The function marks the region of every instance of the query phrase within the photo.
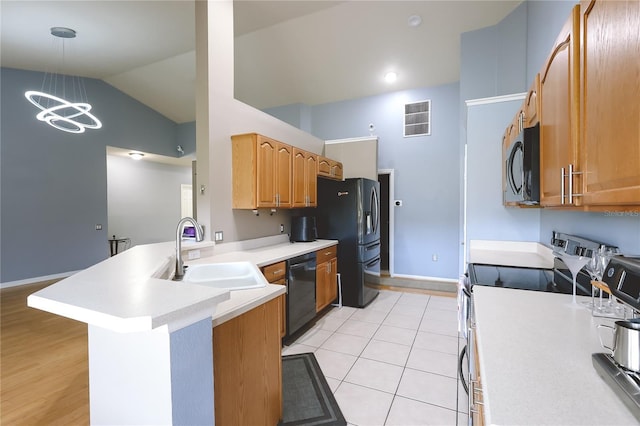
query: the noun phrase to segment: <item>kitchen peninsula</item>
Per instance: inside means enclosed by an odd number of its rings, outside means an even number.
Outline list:
[[[211,424],[213,420],[213,380],[214,362],[212,344],[213,329],[277,298],[285,292],[284,286],[266,284],[263,288],[234,292],[170,280],[175,252],[175,242],[169,242],[135,247],[28,296],[28,306],[87,323],[89,338],[90,415],[92,424]],[[197,263],[248,261],[261,266],[334,245],[335,241],[290,244],[283,235],[244,242],[230,243],[214,247],[211,242],[186,244],[182,248],[186,259],[205,254]]]

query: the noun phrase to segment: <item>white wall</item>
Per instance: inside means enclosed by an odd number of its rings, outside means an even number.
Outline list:
[[[207,240],[211,238],[209,231],[224,231],[224,242],[252,239],[279,234],[282,223],[288,231],[290,220],[290,210],[280,210],[272,215],[266,210],[256,216],[249,210],[232,210],[231,135],[256,132],[317,154],[322,152],[324,141],[239,101],[234,98],[234,57],[233,2],[229,0],[196,1],[196,132],[198,188],[197,209],[198,221],[208,227],[205,231]],[[199,191],[201,183],[206,186],[204,194]]]
[[[175,240],[175,229],[181,215],[180,203],[181,199],[181,184],[191,184],[191,167],[169,165],[142,160],[138,161],[107,154],[107,180],[108,234],[110,238],[114,235],[131,239],[131,246],[166,241]]]
[[[362,177],[377,181],[378,177],[378,138],[374,136],[370,137],[346,139],[338,140],[326,141],[324,156],[342,162],[344,173],[344,178],[357,178]]]

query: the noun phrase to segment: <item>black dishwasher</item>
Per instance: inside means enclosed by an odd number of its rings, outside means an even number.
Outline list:
[[[290,336],[301,328],[307,323],[314,318],[316,305],[316,252],[306,254],[287,260],[287,336]]]

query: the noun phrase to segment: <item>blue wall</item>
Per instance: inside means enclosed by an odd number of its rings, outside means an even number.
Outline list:
[[[530,80],[526,80],[527,3],[524,2],[498,24],[494,26],[462,34],[461,43],[460,94],[462,101],[523,92],[528,88]],[[464,108],[463,102],[460,108]]]
[[[569,17],[572,9],[576,5],[577,1],[567,0],[552,1],[544,0],[526,1],[527,10],[526,79],[528,85],[533,81],[535,76],[541,69],[551,52],[551,49],[562,27]]]
[[[501,203],[499,175],[501,168],[500,142],[503,131],[522,102],[472,107],[468,118],[465,100],[526,92],[548,56],[554,41],[576,1],[529,1],[523,3],[497,25],[464,34],[461,41],[461,69],[459,85],[420,89],[311,107],[311,134],[324,139],[338,139],[368,135],[368,123],[373,123],[379,139],[379,167],[396,169],[395,198],[404,200],[404,206],[396,208],[395,273],[453,278],[458,274],[457,260],[462,253],[459,245],[461,230],[458,213],[462,210],[461,186],[463,146],[469,142],[471,172],[474,180],[470,185],[473,190],[470,201],[469,238],[537,240],[547,244],[553,229],[603,240],[618,245],[628,253],[640,253],[640,220],[639,216],[563,211],[504,208]],[[396,107],[406,101],[433,99],[434,112],[432,136],[415,140],[401,138],[401,120]],[[304,106],[295,105],[271,110],[272,114],[297,126]],[[436,263],[429,261],[433,253],[439,253],[440,261]],[[498,217],[508,225],[500,227]]]
[[[144,151],[169,156],[176,156],[177,124],[100,80],[85,79],[86,88],[93,113],[103,122],[103,129],[89,130],[82,134],[73,134],[60,131],[35,119],[37,109],[24,98],[24,91],[42,88],[43,73],[2,68],[0,77],[1,109],[0,152],[1,216],[0,233],[1,239],[0,282],[7,282],[80,270],[108,257],[106,149],[107,145]],[[102,224],[102,231],[95,230],[96,224]]]
[[[488,97],[526,91],[550,54],[553,44],[576,2],[572,1],[527,1],[496,26],[464,34],[462,38],[461,79],[461,100]],[[538,242],[549,243],[553,229],[617,245],[626,253],[640,253],[640,218],[638,214],[594,213],[540,209],[538,220],[534,214],[526,223],[533,229],[539,229]],[[479,123],[474,123],[475,130],[467,129],[466,139],[470,142],[479,136],[475,132],[491,133],[488,120],[486,129]],[[493,235],[497,239],[504,236],[500,230],[485,234],[486,239]],[[514,116],[520,104],[514,102],[510,116]],[[519,209],[506,209],[513,216],[520,216]],[[516,84],[521,75],[527,75],[523,85]],[[504,48],[505,40],[510,40],[511,45],[509,49]],[[514,83],[500,85],[501,80]],[[503,128],[511,120],[507,116]],[[493,162],[497,168],[497,157]],[[470,212],[471,217],[476,212]]]
[[[459,90],[457,83],[443,86],[411,90],[312,107],[312,134],[323,139],[335,139],[368,136],[370,122],[375,126],[374,134],[379,137],[378,156],[378,169],[395,169],[395,199],[403,200],[403,207],[395,207],[395,274],[451,278],[457,277],[459,240],[459,224],[460,172],[459,168],[460,148],[458,132],[459,114],[458,102]],[[404,103],[430,99],[432,108],[432,131],[430,136],[403,138]],[[432,254],[437,254],[438,262],[431,261]]]
[[[513,110],[519,108],[522,101],[505,102],[472,106],[468,108],[467,169],[467,239],[474,239],[520,241],[538,241],[540,217],[540,209],[504,207],[502,203],[502,151],[500,142],[506,125],[513,117]]]

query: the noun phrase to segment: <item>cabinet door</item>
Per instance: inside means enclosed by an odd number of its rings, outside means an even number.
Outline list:
[[[307,154],[305,169],[305,183],[307,202],[308,207],[317,207],[317,156],[308,152]]]
[[[286,285],[286,262],[282,261],[277,263],[262,267],[261,270],[262,273],[270,284],[282,285]],[[280,333],[281,337],[284,337],[286,333],[286,294],[284,294],[278,298],[279,308],[281,312],[280,317]]]
[[[329,268],[327,280],[327,290],[326,294],[327,296],[326,303],[328,304],[332,302],[337,299],[338,295],[337,278],[337,258],[333,258],[329,263]]]
[[[319,158],[318,156],[318,161],[317,172],[318,176],[331,177],[332,169],[331,160],[325,157],[321,156]]]
[[[573,179],[573,188],[579,188],[579,175],[563,177],[562,168],[567,174],[570,164],[577,173],[579,169],[577,153],[579,106],[578,80],[579,20],[579,6],[576,6],[563,28],[541,73],[538,99],[540,103],[540,134],[541,206],[558,206],[568,201],[568,196],[563,197],[569,190],[569,180]],[[574,198],[574,204],[579,203],[579,198]]]
[[[343,179],[343,166],[341,162],[335,162],[334,161],[331,167],[331,174],[334,179],[341,180]]]
[[[329,262],[325,262],[317,264],[316,269],[316,312],[318,312],[324,308],[327,304],[326,299],[326,289],[328,285],[328,276],[327,271]]]
[[[318,264],[316,268],[316,312],[320,311],[336,299],[338,295],[337,284],[337,258],[333,258],[328,261]]]
[[[214,397],[215,425],[276,425],[282,417],[282,393],[280,319],[280,298],[270,301],[218,326],[213,329]]]
[[[291,198],[292,170],[293,149],[291,146],[281,143],[277,143],[277,152],[275,172],[276,174],[276,207],[285,208],[290,208],[292,203]]]
[[[640,4],[637,0],[617,1],[590,0],[582,2],[581,93],[583,99],[581,161],[584,174],[583,199],[585,205],[640,205],[640,24]]]
[[[306,194],[305,181],[306,177],[305,170],[307,157],[306,152],[298,148],[294,148],[293,155],[293,186],[292,205],[294,208],[299,207],[306,207]]]
[[[540,81],[540,74],[537,74],[531,87],[528,92],[523,106],[525,123],[524,124],[525,127],[534,127],[538,122],[539,120],[538,93]]]
[[[278,149],[276,141],[258,135],[257,148],[257,207],[276,207],[276,195],[277,191],[276,184],[276,158]]]

